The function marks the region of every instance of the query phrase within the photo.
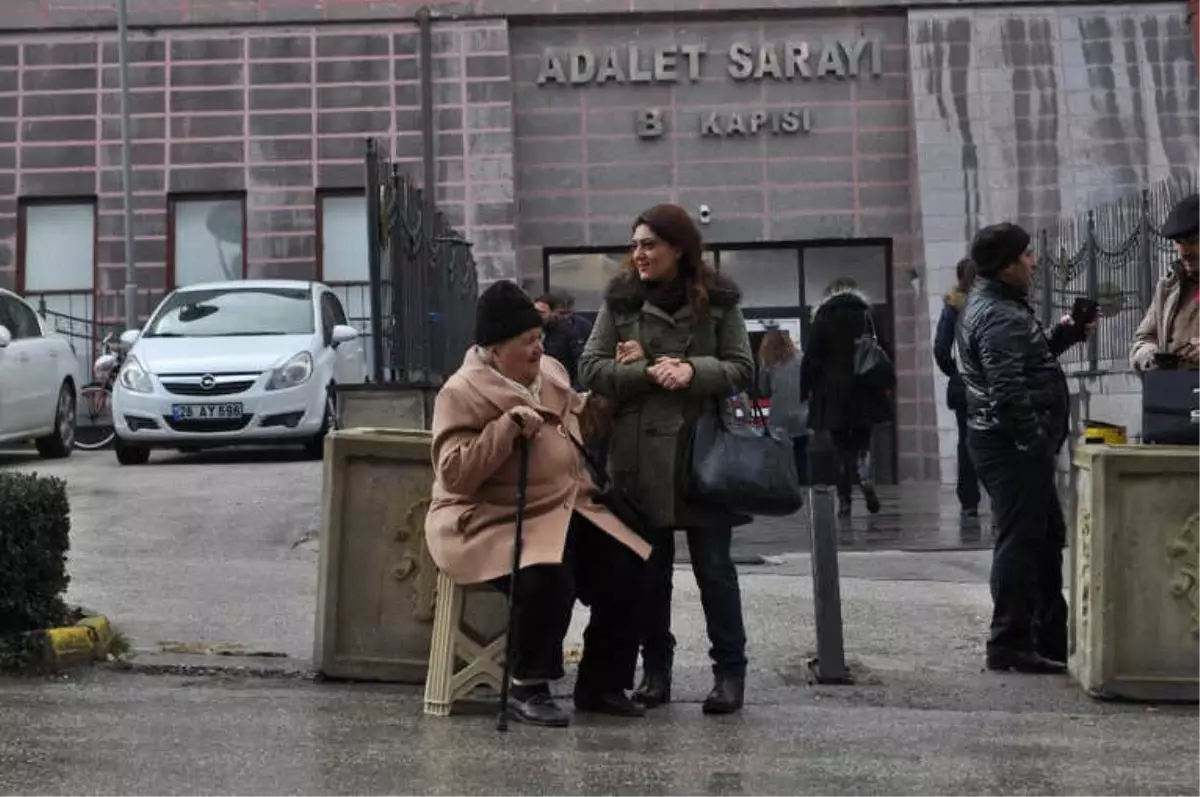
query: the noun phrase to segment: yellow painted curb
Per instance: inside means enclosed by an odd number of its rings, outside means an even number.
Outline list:
[[[46,666],[54,670],[60,670],[106,659],[112,642],[113,634],[111,624],[104,615],[96,615],[82,620],[74,626],[53,628],[41,632],[44,642],[43,661]]]

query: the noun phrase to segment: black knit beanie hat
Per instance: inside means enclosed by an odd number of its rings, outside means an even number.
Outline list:
[[[482,292],[477,303],[475,337],[476,343],[482,346],[494,345],[511,339],[531,329],[543,327],[543,320],[530,297],[515,283],[506,280],[495,282]]]
[[[1030,245],[1031,237],[1023,228],[1011,223],[1005,222],[984,228],[977,233],[971,247],[970,255],[976,266],[977,274],[986,277],[993,277],[1001,271],[1017,261]]]

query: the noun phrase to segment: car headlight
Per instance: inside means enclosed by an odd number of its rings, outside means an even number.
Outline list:
[[[272,390],[292,387],[302,384],[310,378],[313,372],[313,361],[311,355],[307,352],[300,352],[292,357],[281,366],[273,370],[272,374],[267,386],[267,390]]]
[[[152,393],[153,387],[149,372],[143,368],[139,361],[133,356],[128,356],[119,374],[118,379],[120,385],[131,392],[140,393]]]

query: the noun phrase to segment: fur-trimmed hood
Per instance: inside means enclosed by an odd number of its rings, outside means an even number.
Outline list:
[[[943,296],[945,303],[959,311],[963,310],[966,304],[967,294],[960,290],[956,287]]]
[[[646,287],[634,271],[627,269],[623,270],[609,282],[605,292],[605,300],[610,310],[621,312],[638,312],[645,302]],[[738,285],[731,278],[714,271],[708,293],[710,306],[725,309],[737,306],[741,301],[742,293]]]
[[[836,307],[856,304],[861,305],[864,310],[869,310],[872,304],[868,296],[863,292],[854,288],[843,288],[835,291],[822,299],[818,304],[813,307],[812,314],[813,319],[825,307]]]

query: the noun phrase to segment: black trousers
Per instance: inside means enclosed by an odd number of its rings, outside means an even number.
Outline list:
[[[792,437],[794,459],[796,467],[800,485],[805,486],[809,484],[808,467],[808,435]]]
[[[990,497],[996,536],[990,582],[994,606],[988,645],[989,651],[1035,652],[1062,662],[1067,656],[1067,604],[1063,596],[1062,563],[1067,531],[1054,482],[1054,457],[1048,453],[1032,455],[1021,452],[1003,436],[971,430],[969,436],[971,457]]]
[[[688,548],[704,611],[714,674],[744,675],[747,664],[745,652],[746,640],[737,572],[731,556],[732,529],[727,528],[695,528],[686,530]],[[666,669],[676,643],[671,630],[671,606],[675,552],[675,529],[657,529],[652,532],[649,541],[653,546],[642,595],[642,614],[641,637],[643,661],[647,668]]]
[[[957,475],[956,492],[960,505],[964,509],[977,509],[981,499],[978,476],[971,458],[969,442],[969,434],[967,426],[967,411],[965,407],[954,408],[958,431],[957,454]]]
[[[853,483],[873,483],[873,476],[870,449],[872,430],[870,426],[831,430],[831,435],[836,451],[838,461],[836,487],[839,498],[850,500]]]
[[[521,569],[515,600],[513,677],[519,680],[556,680],[564,676],[563,643],[570,624],[576,598],[591,609],[590,621],[584,633],[584,648],[578,674],[576,691],[606,692],[632,688],[638,649],[636,618],[638,590],[643,578],[644,564],[638,556],[578,513],[573,516],[561,565],[533,565]],[[507,594],[511,579],[507,575],[491,583]]]

